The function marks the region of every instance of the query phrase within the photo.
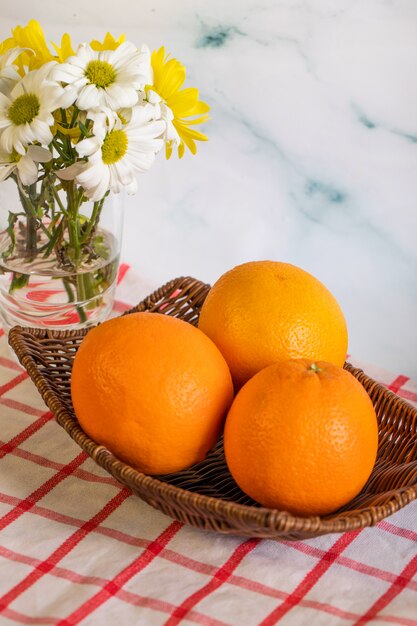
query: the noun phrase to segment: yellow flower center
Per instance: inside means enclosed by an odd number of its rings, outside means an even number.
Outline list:
[[[20,161],[22,155],[21,155],[14,150],[13,150],[11,154],[10,155],[10,162],[17,163]]]
[[[107,166],[115,163],[122,159],[125,154],[126,154],[128,146],[128,139],[125,131],[121,130],[113,130],[106,135],[102,148],[102,157],[103,161]]]
[[[8,116],[14,125],[18,126],[26,123],[30,123],[38,114],[40,109],[40,103],[38,97],[33,94],[24,94],[16,98],[16,99],[9,109]]]
[[[85,71],[85,75],[88,80],[90,84],[94,84],[100,88],[105,88],[112,84],[115,80],[117,75],[115,70],[111,64],[105,61],[95,60],[91,60],[87,65]]]

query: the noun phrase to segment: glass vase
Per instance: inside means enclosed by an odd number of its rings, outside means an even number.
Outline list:
[[[110,194],[98,202],[88,201],[72,180],[48,186],[40,183],[25,187],[17,180],[5,182],[8,190],[3,189],[0,199],[0,321],[6,333],[15,325],[65,330],[82,328],[97,324],[107,318],[111,312],[115,293],[123,222],[123,194]]]

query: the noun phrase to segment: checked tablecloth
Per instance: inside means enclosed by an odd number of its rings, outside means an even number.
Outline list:
[[[417,505],[415,501],[375,527],[339,535],[329,535],[308,541],[284,542],[265,540],[247,540],[200,531],[174,521],[135,497],[88,458],[53,419],[25,372],[11,359],[4,334],[0,338],[0,624],[131,626],[135,625],[268,626],[278,623],[284,625],[394,625],[417,626]],[[116,313],[128,308],[122,301],[136,303],[151,291],[126,265],[121,267]],[[404,376],[395,375],[352,361],[408,401],[417,405],[417,385]]]

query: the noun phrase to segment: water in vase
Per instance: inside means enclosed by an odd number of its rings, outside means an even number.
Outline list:
[[[64,330],[94,325],[108,317],[111,311],[114,297],[119,259],[118,246],[115,237],[104,229],[97,229],[89,250],[84,250],[81,258],[76,262],[62,253],[66,246],[61,244],[56,249],[58,254],[54,254],[48,249],[49,239],[38,230],[35,251],[27,252],[25,224],[18,221],[14,229],[15,240],[12,253],[8,254],[10,247],[10,231],[0,232],[0,321],[6,331],[16,325]]]

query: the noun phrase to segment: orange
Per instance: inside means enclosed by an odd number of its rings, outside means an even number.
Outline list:
[[[95,441],[106,446],[119,458],[145,473],[158,474],[174,472],[188,467],[204,458],[207,452],[217,442],[222,430],[225,416],[233,398],[233,385],[227,364],[219,351],[209,338],[192,325],[172,317],[150,312],[141,312],[110,320],[91,330],[84,339],[75,357],[72,373],[71,392],[75,413],[84,431]]]
[[[199,320],[199,328],[211,338],[219,348],[229,365],[237,389],[262,368],[275,362],[295,358],[306,358],[329,361],[343,367],[346,356],[348,340],[346,322],[340,306],[325,286],[309,273],[291,264],[271,261],[256,261],[240,265],[225,273],[213,286],[203,304]]]
[[[224,438],[225,455],[230,472],[241,489],[265,507],[281,509],[299,515],[323,515],[333,512],[348,502],[359,493],[369,477],[375,462],[378,442],[378,431],[376,415],[370,398],[360,383],[348,371],[329,363],[298,359],[271,365],[254,376],[237,394],[226,419]]]

